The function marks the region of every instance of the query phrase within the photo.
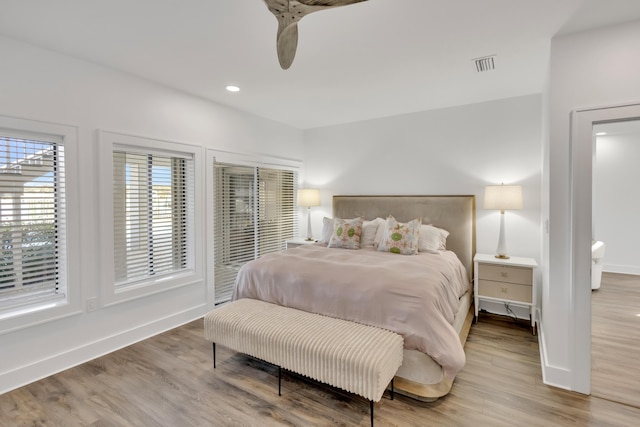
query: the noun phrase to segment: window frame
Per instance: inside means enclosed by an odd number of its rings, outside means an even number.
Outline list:
[[[5,308],[0,313],[0,334],[14,331],[76,314],[82,312],[81,295],[81,287],[79,277],[79,262],[70,262],[70,260],[80,260],[79,242],[80,230],[78,206],[78,189],[79,185],[78,172],[79,161],[78,128],[73,126],[5,116],[0,116],[0,128],[9,135],[21,138],[47,141],[60,140],[59,144],[64,147],[64,190],[65,218],[59,220],[58,233],[61,243],[57,260],[61,270],[59,286],[65,291],[63,297],[28,303]]]
[[[100,248],[102,263],[99,307],[109,306],[185,286],[201,283],[203,279],[203,257],[201,248],[204,243],[200,232],[202,225],[202,184],[201,173],[202,150],[199,146],[100,130],[98,134],[100,159],[100,196],[99,200]],[[190,194],[193,198],[191,215],[193,219],[187,235],[187,266],[184,270],[145,278],[130,280],[125,283],[116,281],[115,275],[114,200],[113,152],[123,150],[127,152],[186,158],[193,162],[193,187]]]

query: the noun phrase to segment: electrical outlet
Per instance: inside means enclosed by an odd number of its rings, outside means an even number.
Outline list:
[[[97,298],[95,297],[91,297],[93,298],[88,298],[86,301],[86,309],[89,313],[90,312],[97,310]]]

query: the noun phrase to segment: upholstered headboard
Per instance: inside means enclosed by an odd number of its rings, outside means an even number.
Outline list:
[[[447,230],[450,234],[447,239],[447,249],[454,251],[467,269],[468,274],[473,278],[473,258],[475,254],[475,196],[471,195],[439,196],[359,196],[333,196],[333,216],[339,218],[351,218],[361,216],[369,220],[378,217],[385,218],[389,215],[393,215],[399,222],[406,222],[416,218],[422,218],[422,224],[430,224]]]

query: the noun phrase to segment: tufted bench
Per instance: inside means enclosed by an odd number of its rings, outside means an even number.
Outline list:
[[[394,332],[345,320],[338,319],[251,299],[240,299],[218,307],[204,316],[205,338],[213,343],[214,369],[216,364],[215,355],[216,343],[228,348],[263,360],[279,367],[279,395],[280,391],[280,367],[364,397],[370,401],[371,421],[373,426],[373,403],[380,400],[387,386],[391,382],[402,362],[403,352],[403,338]]]

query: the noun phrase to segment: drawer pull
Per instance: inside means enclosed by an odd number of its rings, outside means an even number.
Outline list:
[[[506,272],[501,272],[501,277],[504,278],[508,278],[508,273]]]
[[[507,294],[508,292],[508,288],[506,287],[502,287],[501,290],[502,293]]]

